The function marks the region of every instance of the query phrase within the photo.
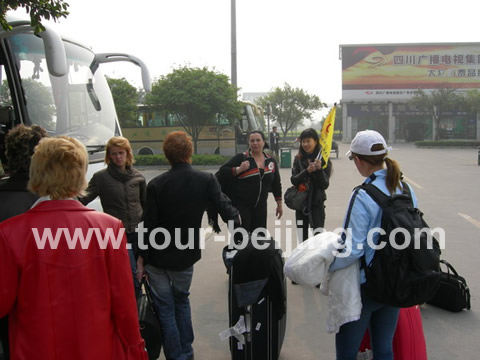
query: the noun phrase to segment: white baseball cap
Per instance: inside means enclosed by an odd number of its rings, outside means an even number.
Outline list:
[[[365,130],[357,133],[350,145],[350,150],[346,154],[347,157],[352,153],[369,156],[374,155],[379,155],[388,153],[392,148],[387,146],[386,142],[382,135],[376,131],[372,130]],[[373,145],[382,145],[384,149],[376,150],[372,150]]]

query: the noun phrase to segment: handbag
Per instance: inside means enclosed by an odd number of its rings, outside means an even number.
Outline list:
[[[432,299],[431,299],[426,303],[454,312],[458,312],[464,309],[470,309],[470,291],[465,279],[457,273],[451,264],[444,260],[440,260],[441,264],[445,265],[446,272],[441,269],[440,278],[440,284],[438,289]]]
[[[302,211],[304,210],[306,204],[308,193],[308,184],[300,184],[298,187],[294,186],[289,187],[286,191],[284,195],[284,200],[287,207],[293,210]]]
[[[149,360],[157,359],[160,355],[162,344],[162,337],[160,325],[153,303],[151,290],[147,280],[143,277],[141,284],[142,290],[137,300],[138,315],[141,335],[145,342],[145,344],[148,354]]]

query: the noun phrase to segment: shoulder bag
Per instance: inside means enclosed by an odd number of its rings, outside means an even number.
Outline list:
[[[287,207],[293,210],[299,211],[303,211],[305,207],[308,195],[309,188],[307,183],[301,184],[297,187],[298,186],[292,186],[287,189],[284,195],[284,200]],[[301,159],[299,162],[301,172],[303,169]]]

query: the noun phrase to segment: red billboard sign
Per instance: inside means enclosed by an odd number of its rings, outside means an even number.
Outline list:
[[[454,44],[402,44],[380,45],[341,45],[342,75],[342,101],[378,99],[389,100],[399,100],[411,98],[417,89],[432,90],[441,87],[449,87],[461,90],[480,88],[480,43],[458,43]]]

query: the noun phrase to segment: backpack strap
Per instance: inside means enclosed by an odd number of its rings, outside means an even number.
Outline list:
[[[363,184],[356,188],[362,189],[378,204],[381,209],[383,209],[388,206],[389,201],[392,197],[387,195],[377,187],[371,183]],[[413,207],[413,199],[411,195],[410,189],[407,183],[401,180],[403,190],[402,195],[406,196],[410,199]],[[366,268],[365,253],[361,258],[361,264],[360,268]]]
[[[403,195],[407,195],[411,200],[412,206],[414,206],[413,200],[413,196],[412,198],[410,188],[409,186],[405,181],[401,181],[403,190]]]
[[[377,187],[371,183],[366,183],[368,184],[363,184],[357,187],[358,189],[362,189],[378,204],[381,209],[384,209],[388,204],[389,199],[390,197],[384,193]],[[365,253],[365,251],[362,257],[361,255],[360,261],[361,259],[360,268],[361,269],[366,269],[367,267]]]
[[[389,196],[382,192],[379,188],[374,185],[370,183],[366,184],[363,184],[359,186],[359,188],[364,190],[380,207],[380,208],[384,209],[388,204]]]
[[[357,195],[360,189],[360,186],[358,186],[354,188],[349,205],[345,219],[344,226],[346,228],[348,228],[349,222],[350,222],[351,212]],[[345,232],[342,232],[341,239],[342,240],[342,244],[344,244],[346,240],[346,236]]]
[[[388,201],[392,197],[387,195],[383,192],[377,187],[371,183],[363,184],[358,187],[362,189],[383,209],[388,205]],[[407,183],[401,180],[402,188],[402,195],[408,196],[411,201],[413,207],[413,199],[411,195],[410,189]]]

